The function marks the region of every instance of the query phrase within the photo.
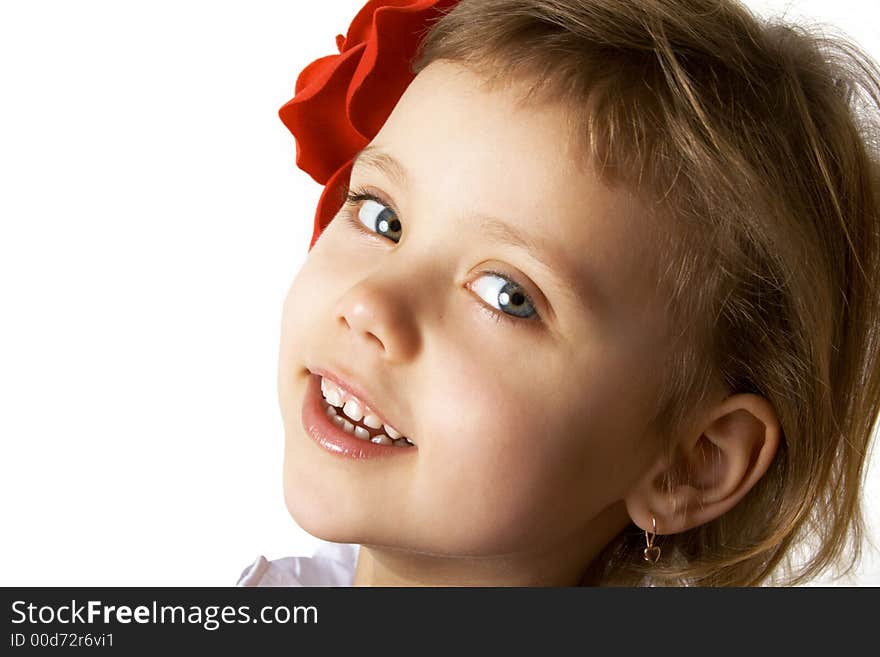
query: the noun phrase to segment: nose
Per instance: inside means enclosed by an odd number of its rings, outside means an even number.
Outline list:
[[[355,343],[354,348],[376,349],[379,356],[387,361],[405,361],[418,352],[420,339],[414,316],[413,309],[406,296],[406,283],[380,273],[363,279],[349,289],[339,300],[334,310],[337,321],[350,335],[351,340]]]

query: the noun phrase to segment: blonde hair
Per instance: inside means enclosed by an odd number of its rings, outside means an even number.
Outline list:
[[[739,504],[715,520],[685,532],[657,538],[665,556],[651,567],[641,559],[645,533],[631,524],[594,560],[589,581],[607,584],[755,585],[765,583],[800,584],[840,561],[846,574],[858,561],[864,536],[861,496],[864,465],[880,403],[880,135],[880,73],[874,61],[844,37],[758,17],[738,3],[715,0],[462,0],[430,27],[412,64],[415,74],[437,59],[457,62],[480,72],[490,86],[517,78],[527,82],[528,97],[564,99],[573,109],[590,163],[608,185],[624,185],[654,207],[654,222],[676,227],[664,232],[660,286],[668,296],[670,320],[676,331],[653,424],[671,457],[674,437],[685,425],[689,413],[718,382],[731,392],[759,393],[775,407],[782,431],[781,445],[769,470]],[[812,552],[795,568],[796,547],[810,543]]]

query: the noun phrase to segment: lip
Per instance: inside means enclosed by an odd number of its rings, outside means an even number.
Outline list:
[[[310,373],[308,377],[302,410],[302,424],[307,434],[320,446],[333,454],[357,460],[395,456],[399,457],[417,452],[417,446],[399,447],[392,445],[383,445],[357,438],[334,424],[327,415],[320,387],[321,374]]]

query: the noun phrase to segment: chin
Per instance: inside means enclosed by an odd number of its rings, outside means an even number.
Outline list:
[[[329,508],[327,502],[309,494],[300,488],[285,481],[284,490],[284,501],[289,514],[297,525],[312,536],[322,540],[340,543],[351,543],[355,541],[350,527],[346,527],[339,515]]]
[[[290,516],[298,526],[311,535],[322,540],[340,543],[356,543],[358,526],[364,519],[359,518],[358,510],[340,504],[340,495],[333,495],[333,477],[321,476],[327,474],[324,469],[308,462],[300,453],[292,454],[288,448],[285,454],[283,481],[284,502]]]

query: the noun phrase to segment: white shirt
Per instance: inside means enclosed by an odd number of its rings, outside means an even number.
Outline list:
[[[282,558],[270,561],[261,555],[240,576],[236,586],[253,587],[340,586],[352,587],[359,548],[359,544],[349,544],[325,542],[317,548],[313,557],[296,556]]]

